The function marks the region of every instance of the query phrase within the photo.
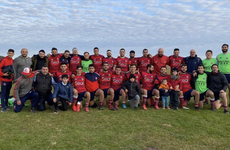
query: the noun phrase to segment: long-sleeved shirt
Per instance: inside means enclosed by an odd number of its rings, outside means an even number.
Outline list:
[[[20,56],[16,58],[15,58],[13,63],[14,75],[14,81],[18,81],[17,80],[21,75],[22,72],[24,68],[29,67],[30,69],[32,62],[30,57],[23,58],[25,57]]]

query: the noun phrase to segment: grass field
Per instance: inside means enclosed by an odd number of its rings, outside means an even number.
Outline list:
[[[53,114],[53,110],[48,107],[46,111],[33,114],[29,113],[30,108],[26,107],[19,113],[14,113],[12,110],[7,113],[0,113],[0,126],[1,132],[0,137],[0,150],[9,150],[13,149],[22,150],[66,149],[77,149],[82,150],[86,149],[101,150],[113,150],[121,149],[134,150],[175,149],[208,149],[230,149],[230,145],[229,141],[230,137],[230,116],[223,113],[223,108],[214,112],[210,110],[210,105],[206,105],[200,112],[195,111],[193,103],[189,103],[190,110],[185,110],[179,109],[178,111],[170,110],[156,110],[150,107],[145,111],[140,108],[136,111],[130,108],[124,109],[120,107],[120,111],[112,111],[106,108],[102,111],[90,108],[90,112],[84,112],[82,109],[79,113],[71,111],[71,107],[65,112],[59,111],[59,114]]]

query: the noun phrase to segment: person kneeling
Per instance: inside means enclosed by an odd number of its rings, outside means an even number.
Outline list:
[[[122,86],[122,90],[123,88],[124,90],[127,94],[129,99],[130,105],[133,109],[133,106],[135,110],[137,110],[138,104],[140,100],[140,88],[138,84],[135,79],[135,77],[132,73],[129,77],[129,80],[125,82]]]
[[[71,105],[73,100],[73,90],[71,85],[68,81],[69,79],[67,74],[63,74],[62,77],[62,81],[57,84],[54,90],[53,96],[53,100],[55,109],[54,113],[58,113],[58,102],[60,101],[62,104],[63,105],[59,107],[59,109],[60,109],[64,111],[66,111],[68,107],[68,104]]]

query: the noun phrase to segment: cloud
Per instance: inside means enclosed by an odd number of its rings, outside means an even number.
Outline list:
[[[36,0],[32,2],[27,0],[20,1],[10,1],[0,0],[0,21],[1,51],[11,48],[15,49],[18,55],[21,48],[26,47],[30,50],[30,54],[37,53],[39,49],[44,49],[49,52],[52,47],[56,47],[61,51],[74,47],[78,47],[80,53],[87,51],[92,52],[93,47],[98,46],[104,55],[107,49],[113,49],[115,57],[118,55],[118,51],[122,46],[128,51],[132,49],[137,51],[136,55],[140,55],[143,48],[148,48],[152,54],[156,54],[158,47],[163,47],[167,55],[172,54],[172,50],[176,47],[181,48],[181,55],[185,56],[189,54],[188,51],[193,48],[197,50],[198,55],[203,55],[207,49],[212,49],[216,54],[221,51],[219,49],[223,43],[229,43],[229,10],[230,4],[224,0],[214,0],[210,1],[200,0],[195,2],[190,0],[159,1],[135,0],[117,1],[113,0],[109,1],[103,0],[81,1],[60,1],[48,0],[40,1]]]

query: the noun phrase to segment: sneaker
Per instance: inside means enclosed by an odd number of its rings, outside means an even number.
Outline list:
[[[118,106],[116,104],[113,108],[113,109],[118,110],[119,110]]]
[[[12,109],[12,107],[7,106],[5,107],[7,111]]]
[[[95,108],[97,108],[97,104],[95,103],[90,107]]]
[[[167,109],[170,109],[170,107],[167,107]]]
[[[137,107],[135,105],[134,110],[137,110]]]
[[[58,110],[54,110],[54,114],[58,114]]]
[[[146,106],[147,105],[143,104],[143,109],[146,110],[147,110]]]
[[[87,107],[85,107],[85,111],[88,112],[89,112],[89,108]]]
[[[159,109],[159,106],[157,105],[153,106],[156,108],[154,109]]]
[[[173,107],[173,110],[178,110],[178,108],[177,107]]]
[[[77,112],[80,112],[80,104],[77,104],[76,109]]]
[[[211,108],[212,111],[216,111],[216,109],[215,108]]]
[[[30,112],[32,113],[36,113],[36,111],[34,107],[33,106]]]
[[[127,108],[126,105],[126,104],[123,103],[122,106],[125,110]]]
[[[77,111],[77,106],[75,105],[72,106],[73,111]]]
[[[226,110],[224,110],[225,115],[226,114],[228,114],[230,113]]]
[[[103,106],[99,106],[99,110],[103,110]]]
[[[165,107],[162,107],[162,109],[165,109]]]
[[[6,113],[4,112],[9,112],[5,109],[7,108],[3,108],[2,107],[1,112]]]
[[[186,110],[188,110],[190,108],[183,106],[182,108]]]
[[[113,105],[109,104],[108,107],[110,110],[114,108]]]

